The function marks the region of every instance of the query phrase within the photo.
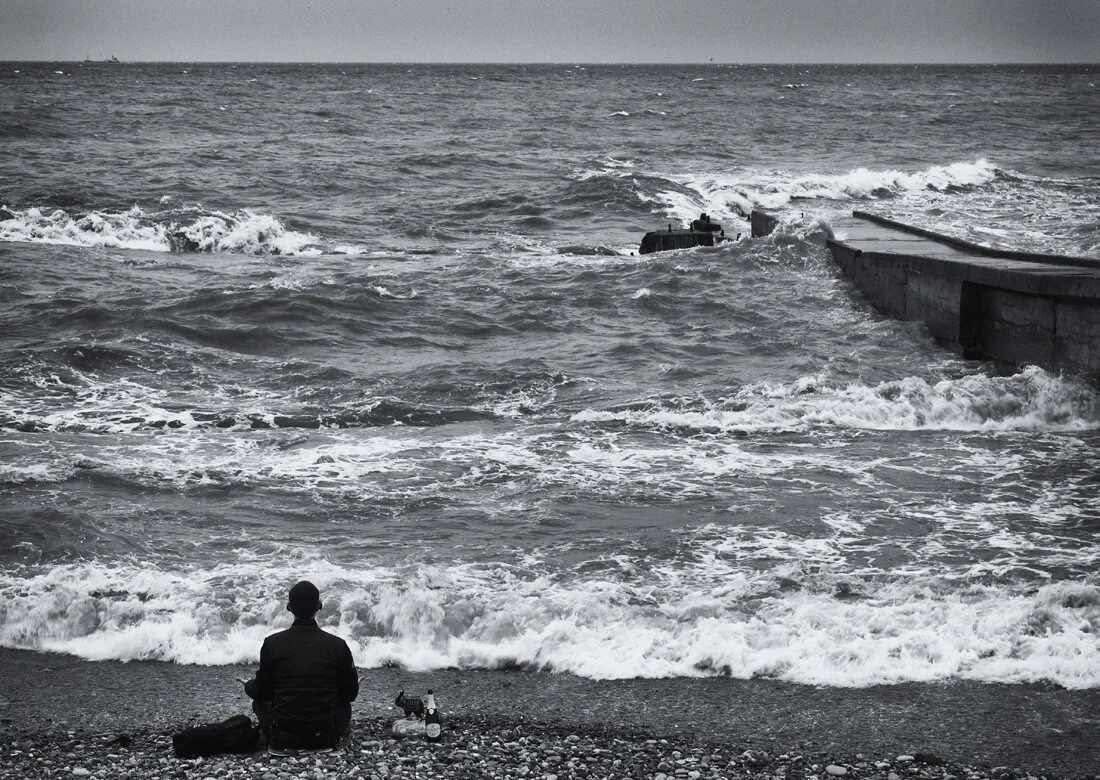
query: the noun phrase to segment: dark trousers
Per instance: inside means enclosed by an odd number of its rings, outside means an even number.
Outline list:
[[[344,705],[334,713],[332,724],[316,732],[301,732],[280,727],[275,721],[271,703],[267,701],[253,700],[252,708],[258,719],[261,728],[267,737],[269,745],[281,748],[301,748],[310,749],[324,747],[334,747],[341,737],[350,733],[351,703]]]

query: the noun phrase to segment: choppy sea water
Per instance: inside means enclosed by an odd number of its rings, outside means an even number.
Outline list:
[[[262,636],[290,620],[280,601],[289,583],[306,576],[322,587],[328,624],[350,642],[359,665],[417,669],[529,667],[595,677],[730,675],[848,686],[908,680],[1050,681],[1073,688],[1100,686],[1100,395],[1075,380],[1028,367],[1011,374],[943,352],[920,325],[883,319],[838,275],[821,243],[822,226],[857,207],[999,246],[1100,255],[1099,73],[1095,67],[397,66],[1,64],[0,71],[0,443],[0,645],[108,658],[215,664],[255,660]],[[644,257],[632,255],[643,232],[708,211],[736,235],[754,205],[775,209],[785,221],[773,237]]]

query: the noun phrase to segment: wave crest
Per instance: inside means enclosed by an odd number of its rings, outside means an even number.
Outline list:
[[[572,418],[579,422],[614,422],[645,427],[689,429],[710,432],[777,430],[803,430],[821,426],[876,430],[1034,431],[1076,431],[1100,428],[1100,398],[1085,386],[1056,377],[1037,367],[1029,367],[1010,377],[992,377],[980,374],[935,381],[913,376],[872,385],[857,383],[831,388],[822,377],[806,377],[790,383],[757,383],[745,386],[729,399],[697,409],[697,402],[647,405],[643,408],[581,411]]]
[[[754,208],[782,209],[794,201],[819,200],[863,200],[889,198],[923,191],[950,192],[988,185],[1005,174],[985,158],[969,162],[959,162],[912,172],[859,168],[840,174],[813,174],[795,175],[781,171],[748,172],[744,174],[690,174],[665,176],[677,187],[657,192],[652,199],[663,206],[671,218],[686,222],[696,217],[701,209],[722,218],[747,217]]]
[[[230,214],[216,211],[182,214],[169,212],[149,214],[135,206],[124,212],[93,211],[84,213],[71,213],[63,209],[29,208],[25,210],[7,210],[11,217],[0,221],[0,241],[38,243],[169,252],[213,252],[258,255],[290,255],[320,251],[317,237],[291,230],[273,216],[244,210]]]
[[[282,552],[282,560],[295,559],[293,566],[253,558],[209,569],[173,570],[91,562],[62,565],[20,576],[0,574],[0,646],[66,652],[90,659],[148,659],[201,664],[255,663],[263,637],[290,620],[275,595],[304,575],[324,591],[328,627],[349,642],[358,665],[370,668],[394,665],[413,670],[522,667],[569,672],[594,679],[719,675],[775,678],[809,684],[846,686],[960,678],[1004,682],[1051,681],[1072,689],[1100,686],[1100,590],[1094,582],[1055,582],[1031,591],[1009,586],[915,584],[906,579],[853,586],[831,575],[779,570],[690,571],[648,564],[644,579],[634,576],[644,562],[623,558],[588,562],[595,574],[565,581],[525,566],[457,564],[425,570],[418,566],[350,569]]]
[[[279,220],[272,216],[244,211],[234,215],[215,213],[202,216],[186,226],[173,225],[169,233],[170,246],[177,251],[218,252],[261,255],[294,255],[317,245],[316,237],[287,229]]]

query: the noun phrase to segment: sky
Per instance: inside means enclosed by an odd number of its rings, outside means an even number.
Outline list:
[[[938,62],[943,63],[1100,62],[1100,0],[0,0],[0,60],[73,60],[117,58],[128,61],[513,62],[660,62],[797,63]]]

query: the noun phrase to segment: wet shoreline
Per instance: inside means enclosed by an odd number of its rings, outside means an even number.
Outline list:
[[[800,754],[810,763],[864,763],[920,754],[964,767],[1015,768],[1040,777],[1084,777],[1100,774],[1100,690],[1065,690],[1054,686],[989,684],[970,682],[918,683],[862,688],[823,688],[763,679],[714,678],[596,681],[568,675],[521,671],[441,671],[418,674],[395,669],[367,669],[354,713],[357,741],[386,740],[386,725],[396,714],[391,701],[400,688],[419,693],[433,687],[445,717],[455,730],[472,735],[518,729],[563,735],[580,734],[612,751],[615,738],[638,742],[664,739],[684,746],[717,746],[727,753],[765,752],[771,757]],[[248,711],[248,703],[235,679],[252,674],[249,666],[203,667],[154,662],[89,662],[71,656],[0,649],[0,718],[9,741],[44,747],[76,738],[88,743],[130,733],[163,746],[164,757],[172,757],[166,737],[186,724],[213,721]],[[866,777],[879,771],[869,763]]]

